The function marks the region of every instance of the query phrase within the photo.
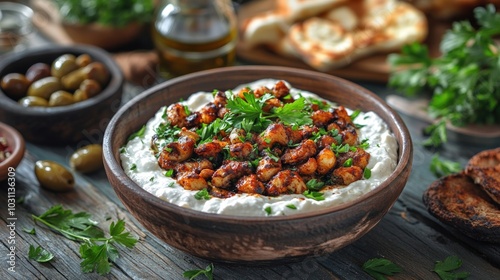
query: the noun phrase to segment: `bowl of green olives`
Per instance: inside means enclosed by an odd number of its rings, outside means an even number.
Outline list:
[[[29,49],[5,56],[0,62],[0,120],[14,127],[22,134],[26,141],[39,144],[58,145],[76,143],[83,140],[94,142],[103,135],[108,122],[120,106],[124,82],[124,76],[118,65],[106,51],[97,47],[85,45],[64,46],[60,45],[50,45],[41,47]]]

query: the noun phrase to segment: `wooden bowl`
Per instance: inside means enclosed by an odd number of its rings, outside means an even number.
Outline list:
[[[235,263],[260,264],[289,261],[311,255],[318,255],[333,252],[353,242],[365,234],[377,224],[393,205],[406,184],[411,168],[413,150],[409,132],[400,117],[380,98],[366,89],[348,81],[327,74],[306,70],[268,66],[236,66],[199,72],[173,79],[158,85],[137,96],[122,107],[112,119],[105,133],[103,145],[105,169],[108,178],[118,196],[127,208],[147,230],[172,246],[193,255],[215,261]],[[373,111],[383,118],[395,135],[398,143],[398,162],[395,171],[378,187],[353,201],[326,209],[289,216],[255,217],[246,217],[212,214],[185,208],[164,201],[147,192],[129,178],[121,167],[119,148],[126,144],[128,136],[138,130],[163,106],[177,102],[195,92],[232,89],[239,85],[265,78],[282,79],[288,81],[296,88],[313,92],[323,97],[352,109],[360,109],[364,111]]]
[[[99,47],[109,50],[113,50],[125,45],[138,37],[140,33],[144,30],[144,24],[137,22],[133,22],[123,27],[115,27],[105,26],[94,23],[85,25],[62,22],[61,25],[66,34],[76,43],[93,45]]]
[[[0,122],[0,137],[3,137],[7,141],[7,146],[11,153],[5,160],[0,162],[0,181],[6,180],[9,177],[14,177],[15,169],[24,157],[25,147],[25,142],[21,134],[15,129],[8,125],[4,123]]]
[[[65,106],[53,107],[22,107],[14,100],[10,98],[0,89],[0,120],[14,127],[24,136],[25,140],[33,143],[53,145],[76,143],[80,141],[91,142],[98,142],[102,141],[105,129],[110,119],[119,108],[123,91],[124,78],[120,68],[108,53],[100,48],[84,45],[65,46],[55,45],[44,46],[6,55],[0,62],[0,78],[9,73],[20,73],[24,74],[31,65],[40,62],[51,64],[56,58],[63,54],[70,54],[79,55],[85,53],[89,54],[93,60],[102,62],[109,70],[111,78],[107,85],[99,94],[86,100]]]

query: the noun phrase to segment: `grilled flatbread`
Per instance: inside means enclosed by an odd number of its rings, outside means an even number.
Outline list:
[[[470,159],[466,167],[466,174],[472,178],[476,184],[479,184],[484,190],[496,203],[500,205],[500,148],[495,149],[483,151],[477,154]]]
[[[317,70],[326,71],[344,66],[362,57],[377,53],[388,52],[398,50],[405,44],[424,40],[427,35],[427,21],[425,15],[410,4],[394,0],[279,0],[276,9],[248,19],[243,26],[243,41],[248,47],[265,46],[281,56],[300,59]]]
[[[430,213],[443,222],[455,228],[464,234],[476,240],[500,243],[500,210],[493,200],[483,191],[481,187],[473,182],[472,179],[463,173],[453,174],[439,179],[432,183],[423,195],[423,201]]]

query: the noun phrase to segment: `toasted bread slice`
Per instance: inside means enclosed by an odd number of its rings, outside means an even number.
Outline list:
[[[463,173],[459,173],[440,178],[431,184],[427,190],[423,193],[423,201],[430,213],[443,222],[455,228],[464,234],[476,240],[500,243],[500,209],[482,189],[479,185],[475,184],[472,179]]]
[[[497,149],[486,150],[479,153],[472,157],[467,164],[465,172],[469,176],[473,179],[475,183],[480,185],[484,190],[496,203],[500,205],[500,148],[495,148]]]

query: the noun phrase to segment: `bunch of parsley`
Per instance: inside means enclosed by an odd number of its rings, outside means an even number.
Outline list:
[[[446,125],[448,121],[457,126],[462,126],[468,124],[487,124],[500,123],[500,57],[498,47],[493,37],[500,34],[500,17],[492,4],[485,7],[478,7],[474,9],[475,25],[468,21],[454,22],[452,28],[445,33],[440,45],[441,56],[434,58],[430,56],[427,46],[420,43],[416,43],[403,47],[401,54],[391,54],[388,58],[388,63],[393,69],[389,81],[389,86],[401,91],[409,96],[413,96],[430,91],[432,94],[428,109],[430,116],[439,121],[427,127],[426,131],[431,136],[424,144],[428,146],[438,146],[447,141],[446,130]]]
[[[55,0],[54,2],[58,8],[62,18],[68,22],[82,24],[97,23],[108,26],[122,27],[132,22],[148,22],[152,17],[154,9],[154,4],[152,0],[88,0],[84,1],[78,0]]]

